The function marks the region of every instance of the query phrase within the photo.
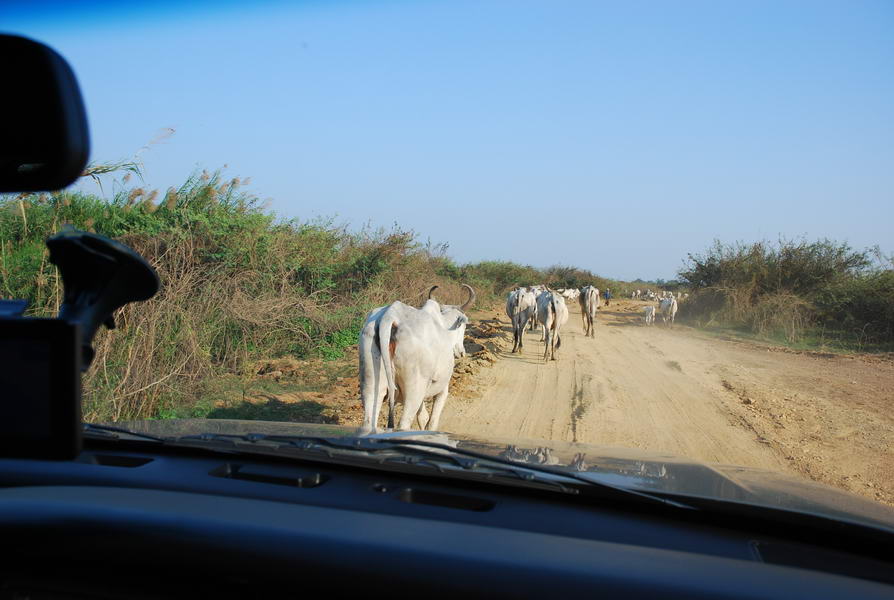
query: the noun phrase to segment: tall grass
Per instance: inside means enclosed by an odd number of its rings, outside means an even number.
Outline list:
[[[797,342],[819,330],[830,339],[886,348],[894,341],[894,273],[889,262],[875,249],[859,251],[844,243],[824,239],[811,242],[804,240],[781,240],[774,244],[766,242],[727,245],[717,242],[703,254],[689,255],[688,264],[678,273],[682,283],[694,293],[681,307],[680,317],[701,325],[717,325],[738,327],[768,337],[782,337],[789,342]]]

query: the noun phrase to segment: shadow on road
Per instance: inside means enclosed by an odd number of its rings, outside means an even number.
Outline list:
[[[274,396],[266,394],[261,394],[256,401],[245,400],[233,406],[217,408],[208,413],[207,418],[258,420],[303,422],[308,423],[328,423],[335,422],[329,416],[322,414],[326,406],[318,402],[307,400],[297,400],[293,402],[285,402]]]
[[[641,312],[613,311],[600,311],[600,316],[612,316],[615,320],[606,322],[604,319],[602,323],[612,327],[644,326],[643,313]],[[597,316],[597,322],[599,319]]]
[[[499,354],[499,358],[529,364],[543,364],[543,342],[526,340],[526,346],[518,352],[512,354],[511,349],[501,350]]]

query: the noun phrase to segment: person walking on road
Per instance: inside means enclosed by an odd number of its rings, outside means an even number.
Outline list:
[[[612,297],[612,294],[610,289],[606,289],[604,298],[605,297],[606,303],[605,301],[606,306],[610,306],[610,301]]]

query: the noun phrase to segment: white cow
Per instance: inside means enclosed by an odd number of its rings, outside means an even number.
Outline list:
[[[559,293],[549,289],[538,297],[538,319],[543,326],[545,346],[544,360],[556,360],[556,352],[561,344],[560,329],[568,321],[568,310],[563,296]]]
[[[535,317],[539,325],[540,322],[541,306],[541,299],[547,294],[551,293],[546,286],[539,286],[539,291],[535,292],[536,299],[535,308]],[[545,331],[541,326],[540,328],[541,334],[540,341],[545,341]]]
[[[668,325],[668,320],[672,326],[675,316],[678,309],[678,304],[676,299],[673,296],[662,298],[659,304],[659,309],[664,323]]]
[[[394,428],[394,404],[399,396],[405,406],[398,429],[408,430],[417,418],[421,427],[427,429],[436,429],[446,400],[455,359],[466,355],[463,343],[468,318],[459,308],[440,305],[430,298],[420,309],[398,302],[372,310],[368,315],[359,339],[359,365],[361,400],[365,412],[360,434],[375,433],[383,400],[387,394],[389,401],[388,428]],[[431,419],[424,403],[424,399],[434,397]]]
[[[507,293],[506,306],[506,313],[509,318],[511,323],[517,313],[518,298],[522,289],[525,288],[517,288]]]
[[[536,297],[534,293],[527,288],[522,287],[510,292],[507,298],[506,311],[511,321],[513,329],[513,337],[514,343],[512,353],[516,352],[523,348],[523,340],[525,327],[536,313]]]
[[[654,323],[655,315],[655,305],[649,305],[644,308],[644,319],[646,325],[650,325]]]
[[[581,289],[578,298],[580,306],[585,336],[595,337],[595,323],[597,310],[600,304],[600,297],[599,290],[593,286],[589,285]]]

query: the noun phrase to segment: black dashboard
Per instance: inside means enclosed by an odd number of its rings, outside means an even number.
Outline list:
[[[729,598],[894,598],[889,557],[860,556],[743,528],[716,526],[570,500],[560,494],[310,462],[290,463],[206,453],[138,452],[99,447],[83,453],[75,462],[0,459],[0,527],[4,555],[0,570],[0,598],[267,597],[283,589],[290,595],[366,592],[401,596],[460,594],[466,597],[551,597],[569,593],[632,598],[659,596]]]

